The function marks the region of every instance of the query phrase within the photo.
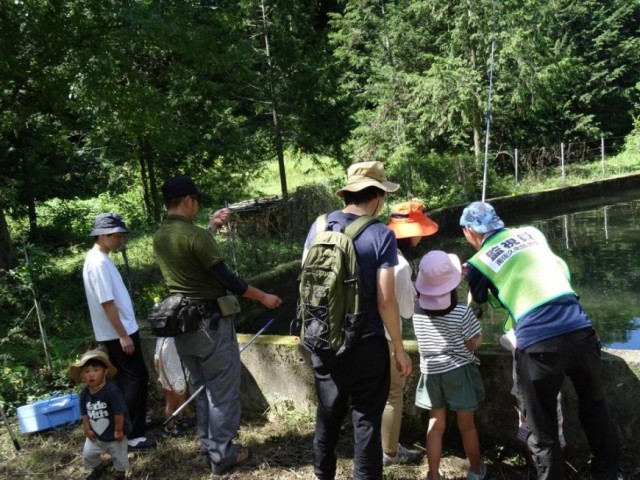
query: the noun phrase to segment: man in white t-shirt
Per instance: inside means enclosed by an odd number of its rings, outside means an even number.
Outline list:
[[[136,450],[152,448],[156,446],[155,440],[144,437],[149,375],[143,358],[138,329],[131,298],[115,265],[109,256],[110,252],[121,250],[125,243],[125,235],[129,232],[122,217],[118,214],[109,212],[98,215],[94,221],[93,229],[89,235],[95,238],[94,246],[87,254],[83,269],[83,280],[93,328],[96,341],[103,343],[108,353],[110,361],[117,369],[117,374],[113,379],[124,395],[133,427],[128,441],[129,449]]]

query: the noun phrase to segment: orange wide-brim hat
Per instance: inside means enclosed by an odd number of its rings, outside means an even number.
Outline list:
[[[412,200],[413,201],[404,202],[392,207],[388,226],[395,234],[396,238],[424,237],[435,234],[438,230],[438,224],[432,220],[426,215],[424,206],[420,201]]]

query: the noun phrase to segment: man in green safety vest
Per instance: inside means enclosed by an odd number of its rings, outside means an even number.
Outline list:
[[[557,418],[557,398],[565,377],[571,378],[579,400],[579,417],[594,457],[591,463],[592,480],[617,480],[622,478],[618,472],[619,450],[616,430],[607,406],[599,372],[600,344],[589,317],[584,311],[570,283],[568,269],[564,261],[552,252],[543,234],[534,227],[507,228],[490,204],[483,202],[473,202],[464,209],[460,221],[466,241],[477,251],[468,261],[465,270],[472,297],[479,304],[489,302],[504,307],[515,324],[516,350],[515,354],[518,385],[523,394],[527,418],[531,431],[527,443],[534,457],[539,480],[566,479],[558,433]]]

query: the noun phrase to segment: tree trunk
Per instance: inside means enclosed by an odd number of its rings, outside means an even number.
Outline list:
[[[155,162],[153,158],[147,158],[147,168],[149,184],[150,202],[153,207],[152,215],[155,222],[158,223],[162,220],[163,204],[160,199],[158,188],[157,174],[156,173]]]
[[[278,104],[275,89],[273,75],[273,60],[271,56],[268,31],[268,24],[265,0],[261,0],[261,5],[263,28],[263,34],[265,45],[265,51],[269,72],[269,87],[270,99],[272,106],[271,110],[274,126],[274,140],[278,162],[282,196],[284,200],[288,200],[288,192],[285,166],[283,149],[282,134],[279,123],[278,112]]]
[[[19,263],[16,252],[11,239],[3,208],[0,207],[0,272],[17,267]]]

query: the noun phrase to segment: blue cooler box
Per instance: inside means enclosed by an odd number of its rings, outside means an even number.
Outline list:
[[[73,393],[65,395],[52,397],[34,402],[34,403],[18,407],[17,414],[20,429],[22,433],[31,433],[50,429],[69,424],[75,423],[81,418],[79,398],[77,394]]]

